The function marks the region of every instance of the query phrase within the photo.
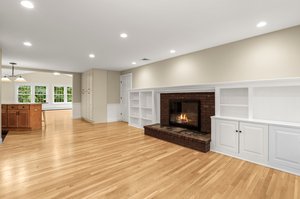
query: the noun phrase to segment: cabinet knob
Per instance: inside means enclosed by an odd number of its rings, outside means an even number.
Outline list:
[[[236,132],[239,132],[237,129]]]
[[[242,131],[239,131],[239,133],[242,133]]]

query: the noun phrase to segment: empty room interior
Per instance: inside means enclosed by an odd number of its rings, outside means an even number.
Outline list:
[[[118,0],[63,0],[0,0],[0,100],[1,105],[0,146],[0,198],[69,198],[148,199],[152,198],[169,199],[266,199],[300,199],[300,0],[276,0],[254,1],[236,0],[188,1],[172,0],[161,1],[139,0],[124,1]]]

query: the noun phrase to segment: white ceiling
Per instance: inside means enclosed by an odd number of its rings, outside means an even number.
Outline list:
[[[185,0],[44,0],[31,0],[35,5],[33,11],[20,6],[20,0],[0,0],[0,45],[3,50],[3,64],[7,66],[10,61],[18,62],[18,66],[74,72],[81,72],[91,68],[99,68],[115,70],[124,70],[132,67],[131,62],[138,62],[134,67],[218,45],[293,26],[300,24],[300,0],[294,0]],[[268,25],[260,29],[256,28],[256,24],[262,20],[268,21]],[[30,41],[34,45],[30,48],[23,46],[23,41]],[[123,32],[128,33],[129,37],[123,40],[118,36]],[[88,58],[88,54],[92,52],[96,55],[95,59]],[[168,53],[172,48],[178,52],[174,54]],[[147,62],[139,60],[145,57],[151,59]]]
[[[3,76],[8,76],[12,74],[12,69],[7,68],[3,68],[1,69],[2,75]],[[14,74],[16,75],[20,75],[29,73],[33,73],[34,71],[25,70],[21,70],[15,69]]]

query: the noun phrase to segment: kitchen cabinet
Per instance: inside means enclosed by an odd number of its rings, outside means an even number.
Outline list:
[[[7,105],[2,105],[2,127],[3,129],[14,130],[29,130],[40,129],[42,126],[42,109],[41,104],[11,104]]]

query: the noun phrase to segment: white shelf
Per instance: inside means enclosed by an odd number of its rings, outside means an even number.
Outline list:
[[[129,121],[129,125],[140,128],[143,128],[143,126],[153,124],[155,123],[154,96],[154,91],[152,90],[141,90],[137,91],[130,91],[129,94],[129,103],[130,101],[129,108],[129,113],[130,117]]]
[[[130,115],[131,118],[135,118],[139,119],[141,117],[137,115]]]
[[[229,107],[248,107],[248,105],[234,104],[220,104],[220,106]]]
[[[152,119],[150,118],[142,118],[144,117],[140,118],[144,120],[152,121]]]

